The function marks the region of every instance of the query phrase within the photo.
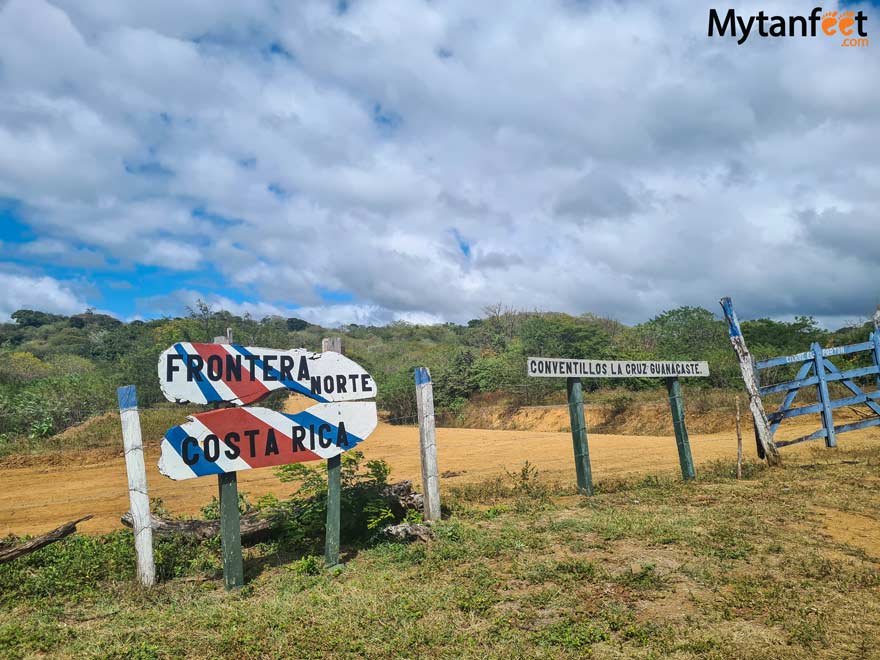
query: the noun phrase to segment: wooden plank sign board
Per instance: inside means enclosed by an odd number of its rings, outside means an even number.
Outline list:
[[[287,414],[260,407],[226,408],[190,416],[187,422],[168,431],[161,444],[160,472],[171,479],[179,480],[264,467],[331,458],[357,446],[377,427],[377,412],[375,402],[320,403],[296,414]]]
[[[527,362],[528,376],[533,377],[600,378],[669,377],[706,377],[710,376],[708,363],[704,361],[630,361],[528,357]]]
[[[248,347],[237,345],[181,342],[173,345],[161,354],[158,365],[158,373],[162,392],[169,401],[197,403],[223,402],[244,405],[258,401],[273,391],[285,389],[302,394],[323,403],[375,398],[376,386],[371,376],[354,361],[336,352],[315,353],[304,349],[285,350]]]

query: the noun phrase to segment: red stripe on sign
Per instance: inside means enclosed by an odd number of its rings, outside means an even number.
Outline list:
[[[192,346],[205,362],[202,372],[209,382],[213,382],[211,376],[219,365],[216,359],[209,362],[210,357],[215,356],[220,359],[219,367],[221,375],[221,379],[241,401],[243,405],[255,402],[267,395],[270,391],[256,375],[262,371],[261,367],[256,366],[254,371],[255,377],[251,377],[250,366],[251,362],[242,355],[236,356],[230,353],[220,344],[193,343]],[[238,376],[237,369],[234,374],[226,368],[229,363],[236,363],[241,360],[240,380],[232,379],[232,375]]]
[[[238,446],[240,453],[239,457],[255,468],[324,459],[309,449],[309,434],[307,433],[301,449],[298,445],[295,451],[290,430],[285,433],[271,426],[248,412],[246,408],[228,408],[194,415],[196,419],[221,439],[221,450]],[[294,427],[294,423],[290,421],[290,429]],[[274,444],[269,441],[274,435]],[[239,441],[233,441],[236,434]]]

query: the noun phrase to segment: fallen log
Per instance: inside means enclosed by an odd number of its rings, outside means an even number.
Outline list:
[[[180,535],[187,536],[199,541],[209,539],[218,535],[220,531],[220,519],[212,520],[190,519],[175,519],[163,518],[151,515],[151,527],[155,535],[164,537]],[[268,536],[278,517],[295,518],[303,507],[295,508],[284,506],[275,509],[248,513],[241,516],[241,539],[251,541]],[[420,493],[414,492],[410,481],[402,481],[384,486],[381,495],[398,511],[394,512],[402,516],[409,509],[423,509],[423,497]],[[133,527],[133,520],[130,511],[121,516],[121,522],[128,527]]]
[[[217,536],[220,532],[220,520],[181,519],[183,520],[162,518],[151,515],[151,525],[154,535],[166,537],[179,535],[192,537],[197,540],[206,540]],[[271,516],[267,517],[264,512],[243,515],[241,519],[241,538],[251,540],[267,535],[273,527]],[[130,510],[121,517],[122,523],[128,527],[134,526]]]
[[[36,537],[25,542],[16,544],[4,544],[0,549],[0,563],[5,563],[33,552],[68,536],[76,531],[76,526],[80,523],[93,518],[93,515],[88,515],[77,520],[69,522],[41,536]]]

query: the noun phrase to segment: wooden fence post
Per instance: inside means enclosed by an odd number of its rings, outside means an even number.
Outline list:
[[[150,504],[148,493],[141,432],[137,402],[136,386],[128,385],[117,389],[123,438],[130,504],[137,559],[137,576],[142,585],[149,587],[155,585],[155,568],[153,552]]]
[[[240,520],[239,499],[236,472],[218,474],[218,491],[221,541],[225,589],[230,590],[242,587],[244,583]],[[232,343],[232,331],[229,327],[225,336],[215,337],[214,343],[227,344]]]
[[[753,417],[756,436],[759,446],[763,451],[769,465],[781,465],[781,460],[770,430],[768,418],[764,409],[756,374],[756,370],[742,334],[738,319],[732,307],[732,301],[728,296],[719,300],[729,327],[729,333],[731,342],[738,359],[746,390],[749,396],[749,407]]]
[[[592,496],[594,494],[586,428],[581,380],[577,378],[567,378],[567,387],[570,421],[573,443],[577,483],[579,493]]]
[[[680,382],[677,377],[666,378],[666,382],[671,409],[674,429],[683,481],[695,480],[695,473],[684,416],[683,403]]]
[[[417,367],[415,371],[416,398],[418,415],[420,443],[421,464],[424,498],[424,520],[433,521],[440,520],[441,516],[439,485],[439,472],[437,460],[435,420],[432,384],[429,370],[425,367]]]
[[[325,535],[325,563],[328,568],[339,566],[341,513],[341,454],[327,459],[328,490],[327,495],[327,509]],[[322,339],[322,352],[331,351],[342,353],[342,342],[340,337]]]
[[[743,450],[742,449],[741,417],[739,395],[735,396],[735,397],[735,404],[736,416],[735,421],[736,425],[737,445],[737,480],[742,479]]]

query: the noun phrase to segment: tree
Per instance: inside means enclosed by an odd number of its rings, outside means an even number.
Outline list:
[[[725,323],[704,308],[686,306],[664,312],[647,322],[637,326],[637,335],[641,338],[644,348],[657,359],[680,360],[689,360],[704,359],[711,352],[727,345],[728,337]]]
[[[608,335],[594,323],[559,313],[531,314],[521,325],[520,331],[524,356],[558,357],[563,358],[599,359],[608,357],[610,345]]]
[[[38,327],[64,320],[63,316],[32,310],[23,309],[12,312],[11,317],[18,325],[28,327]]]
[[[286,324],[287,330],[293,332],[300,331],[305,329],[309,326],[308,322],[302,319],[294,317],[290,317],[286,319]]]

